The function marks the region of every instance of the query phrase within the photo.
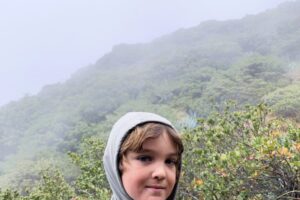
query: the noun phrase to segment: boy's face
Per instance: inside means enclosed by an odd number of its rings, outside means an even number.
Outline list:
[[[170,139],[167,133],[163,133],[156,138],[147,139],[143,144],[143,149],[140,153],[129,151],[126,155],[122,160],[119,167],[122,175],[121,176],[122,182],[125,189],[129,196],[135,200],[166,200],[171,193],[173,189],[176,182],[176,171],[177,167],[178,159],[177,151],[175,146]]]

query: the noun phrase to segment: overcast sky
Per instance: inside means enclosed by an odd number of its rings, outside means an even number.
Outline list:
[[[195,26],[206,20],[213,19],[219,20],[238,19],[248,14],[255,14],[275,7],[286,0],[156,0],[36,0],[0,0],[0,106],[22,97],[27,94],[34,95],[45,85],[66,81],[77,69],[94,63],[104,54],[109,52],[114,45],[121,43],[130,43],[149,42],[155,38],[175,31],[180,28],[187,28]]]

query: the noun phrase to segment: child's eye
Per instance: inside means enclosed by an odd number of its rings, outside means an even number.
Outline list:
[[[152,157],[150,156],[144,155],[140,155],[142,156],[138,156],[137,159],[143,162],[148,162],[152,161]]]
[[[166,164],[171,165],[176,165],[177,164],[177,160],[175,159],[167,159],[165,162]]]

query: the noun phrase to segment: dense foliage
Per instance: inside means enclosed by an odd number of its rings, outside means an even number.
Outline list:
[[[267,119],[268,110],[262,103],[256,107],[248,107],[243,111],[229,112],[229,107],[222,113],[218,113],[214,114],[205,120],[203,119],[199,120],[199,126],[192,131],[188,131],[183,135],[186,143],[186,149],[181,186],[180,199],[270,199],[296,199],[300,197],[300,129],[296,127],[289,122],[276,119]]]
[[[188,200],[201,199],[274,199],[300,198],[300,130],[292,122],[268,117],[268,110],[265,105],[261,104],[255,107],[249,106],[240,111],[230,111],[233,106],[229,106],[222,112],[213,114],[206,119],[199,119],[196,127],[192,129],[186,129],[182,135],[185,145],[185,150],[183,162],[183,167],[178,194],[178,199]],[[84,141],[81,153],[69,153],[72,160],[80,168],[81,172],[74,183],[68,184],[57,169],[42,171],[41,181],[38,185],[26,194],[22,195],[12,190],[0,191],[0,199],[18,199],[23,200],[32,199],[36,200],[41,199],[83,199],[95,200],[100,199],[109,199],[111,194],[104,172],[102,161],[104,143],[98,138],[91,138]]]

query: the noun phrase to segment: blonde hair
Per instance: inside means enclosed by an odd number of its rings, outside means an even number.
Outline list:
[[[182,141],[179,134],[171,127],[167,125],[161,123],[155,122],[146,122],[146,123],[138,125],[128,132],[128,133],[123,140],[121,144],[120,151],[119,149],[118,163],[122,162],[123,157],[125,156],[128,151],[139,152],[143,151],[143,145],[146,140],[156,138],[162,134],[166,132],[175,146],[177,151],[178,160],[176,173],[177,179],[179,176],[179,174],[181,166],[181,156],[183,152],[184,148],[183,147]]]

